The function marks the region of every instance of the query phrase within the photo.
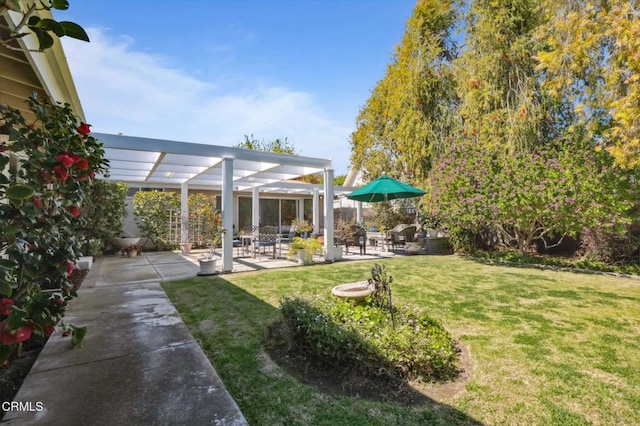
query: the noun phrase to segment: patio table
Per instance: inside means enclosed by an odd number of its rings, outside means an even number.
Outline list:
[[[377,246],[379,242],[381,246],[384,250],[388,251],[388,241],[387,236],[385,232],[368,232],[366,237],[370,240],[369,241],[370,246],[377,247]]]

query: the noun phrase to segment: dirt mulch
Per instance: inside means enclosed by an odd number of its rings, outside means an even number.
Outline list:
[[[455,345],[459,353],[458,375],[455,379],[440,383],[425,383],[395,379],[385,375],[370,377],[365,377],[349,369],[339,369],[327,366],[307,358],[303,355],[290,352],[287,344],[275,345],[266,349],[260,356],[263,368],[266,372],[275,371],[274,364],[279,366],[290,374],[328,394],[336,394],[382,402],[390,402],[409,406],[422,405],[426,403],[437,404],[449,404],[458,393],[463,390],[471,378],[474,367],[470,352],[468,347],[459,342]],[[271,328],[270,333],[278,332]]]

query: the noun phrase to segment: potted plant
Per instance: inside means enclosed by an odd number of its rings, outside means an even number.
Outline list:
[[[200,269],[199,276],[204,276],[216,274],[216,265],[215,250],[225,231],[222,225],[222,218],[219,212],[220,211],[210,210],[203,219],[203,225],[201,235],[208,241],[210,241],[209,251],[198,259],[199,261]]]
[[[295,237],[289,247],[289,257],[297,257],[299,263],[305,264],[309,264],[313,262],[313,255],[318,251],[322,250],[322,246],[316,238],[308,238],[304,239],[299,237]]]
[[[141,246],[137,244],[133,244],[126,247],[121,250],[122,255],[124,256],[125,255],[130,257],[134,257],[141,253],[142,248]]]
[[[296,219],[292,221],[292,226],[296,226],[296,231],[299,235],[300,236],[304,238],[310,236],[310,234],[313,230],[313,225],[309,222],[305,220]]]
[[[180,243],[180,250],[182,254],[186,255],[190,254],[192,247],[192,243],[188,242],[186,243]]]

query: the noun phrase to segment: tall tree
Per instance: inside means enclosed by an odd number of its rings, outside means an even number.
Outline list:
[[[539,29],[539,38],[547,47],[538,53],[539,69],[546,73],[545,87],[565,103],[573,106],[576,114],[597,142],[608,147],[620,165],[631,167],[640,166],[640,76],[640,12],[638,0],[545,0],[544,5],[549,21]]]
[[[447,139],[452,125],[450,110],[455,101],[450,61],[456,51],[451,34],[456,20],[457,2],[446,3],[436,0],[419,0],[407,22],[406,31],[401,43],[396,49],[392,62],[387,68],[384,78],[378,82],[371,95],[357,117],[357,127],[351,138],[353,164],[365,170],[365,178],[375,178],[383,172],[413,182],[424,181],[431,166],[432,152]]]
[[[456,74],[460,96],[462,100],[459,112],[464,121],[464,138],[499,152],[510,154],[527,150],[557,137],[559,126],[553,123],[563,123],[561,106],[540,91],[540,72],[535,70],[536,62],[534,56],[540,49],[539,43],[533,36],[545,17],[536,0],[516,0],[506,1],[476,0],[471,4],[467,18],[467,33],[465,51],[456,62]]]

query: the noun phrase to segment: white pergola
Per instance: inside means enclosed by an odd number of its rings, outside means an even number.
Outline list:
[[[224,146],[201,144],[99,133],[91,134],[103,144],[110,168],[108,180],[121,181],[130,185],[151,186],[160,185],[164,187],[179,188],[181,192],[181,214],[182,218],[181,241],[187,243],[188,231],[188,189],[216,190],[222,193],[222,227],[228,230],[233,228],[233,195],[235,191],[252,191],[252,226],[259,226],[259,194],[267,192],[282,194],[308,194],[313,196],[313,218],[314,232],[319,232],[320,195],[324,194],[324,238],[325,260],[333,261],[334,222],[333,224],[333,195],[351,192],[354,188],[333,186],[334,173],[331,160],[250,150]],[[226,232],[222,239],[222,255],[223,271],[231,272],[233,264],[233,237],[231,232]],[[324,186],[290,181],[297,177],[322,172],[324,177]]]

